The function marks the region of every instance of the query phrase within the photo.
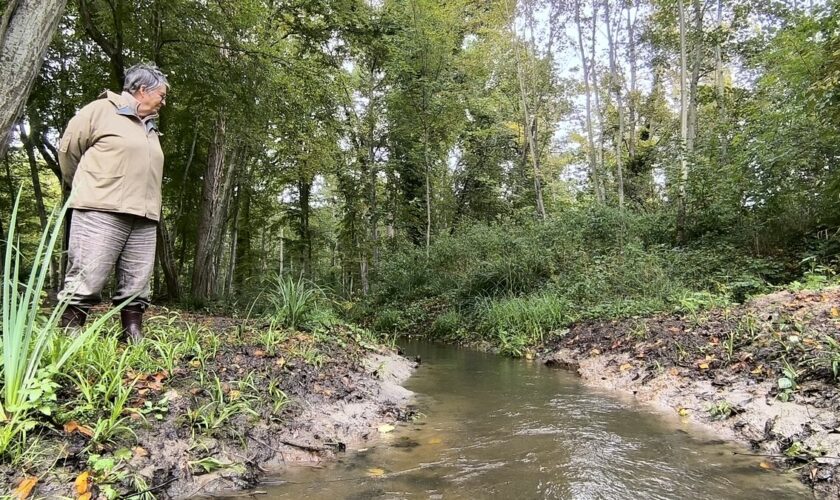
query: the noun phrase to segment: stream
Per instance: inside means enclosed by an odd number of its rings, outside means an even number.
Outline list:
[[[261,499],[396,499],[411,498],[586,499],[707,499],[808,498],[811,492],[792,475],[760,468],[762,458],[735,454],[750,450],[722,441],[702,429],[680,421],[679,416],[662,415],[627,398],[585,387],[574,374],[523,360],[514,360],[466,349],[417,341],[406,341],[401,344],[407,356],[420,355],[423,362],[405,386],[416,393],[416,404],[421,413],[415,421],[401,424],[366,449],[349,451],[336,462],[319,467],[297,466],[260,486]]]

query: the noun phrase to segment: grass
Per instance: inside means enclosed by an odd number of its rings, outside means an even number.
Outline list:
[[[5,424],[0,437],[0,456],[18,454],[22,448],[14,443],[19,439],[25,442],[26,434],[37,424],[29,419],[32,412],[50,413],[56,385],[52,380],[63,366],[86,341],[101,329],[104,324],[116,311],[112,311],[96,320],[80,331],[74,339],[60,342],[53,342],[59,319],[67,304],[62,302],[45,317],[41,312],[41,303],[50,262],[60,235],[67,205],[53,210],[42,233],[34,256],[24,259],[19,250],[19,239],[16,233],[17,217],[21,194],[19,190],[12,212],[3,264],[2,285],[2,364],[2,400],[0,404],[0,420]],[[30,264],[28,279],[22,283],[23,260],[28,260]],[[49,364],[45,365],[45,357]]]

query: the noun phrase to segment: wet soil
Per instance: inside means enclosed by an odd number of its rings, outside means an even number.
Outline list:
[[[669,412],[676,412],[685,419],[710,427],[723,438],[744,441],[753,448],[757,467],[795,469],[805,483],[811,485],[816,498],[840,498],[840,387],[837,376],[840,371],[840,288],[819,291],[781,292],[756,298],[745,304],[724,309],[665,316],[577,324],[538,350],[537,357],[547,364],[576,371],[587,384],[633,394],[637,399]]]
[[[8,492],[26,477],[39,477],[33,498],[77,498],[74,480],[91,469],[90,454],[98,454],[107,459],[120,449],[130,449],[130,459],[121,461],[108,479],[120,498],[144,498],[143,493],[152,493],[158,498],[188,498],[204,494],[253,487],[261,477],[293,462],[317,464],[361,443],[376,438],[380,424],[408,419],[414,413],[408,403],[411,393],[400,386],[416,365],[388,347],[370,345],[344,326],[335,326],[318,338],[309,332],[296,332],[270,353],[255,338],[266,325],[227,318],[181,314],[184,324],[203,324],[221,335],[221,343],[217,355],[202,366],[185,359],[172,373],[128,375],[137,380],[129,406],[135,409],[156,408],[165,397],[166,409],[149,411],[143,419],[135,411],[131,425],[138,439],[100,447],[92,446],[82,432],[68,432],[59,425],[39,436],[39,449],[60,450],[56,456],[38,456],[22,469],[0,464],[0,482]],[[216,376],[227,401],[244,401],[253,412],[238,412],[216,429],[196,428],[187,415],[201,413],[212,396]],[[290,401],[278,410],[274,405],[280,390]],[[319,355],[313,359],[298,355],[315,346]],[[106,498],[103,491],[93,484],[91,499]]]

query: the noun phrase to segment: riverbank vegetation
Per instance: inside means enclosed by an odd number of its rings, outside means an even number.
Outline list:
[[[51,13],[58,23],[45,54],[32,64],[40,72],[5,72],[0,117],[15,122],[10,139],[0,144],[0,251],[8,256],[3,270],[4,298],[22,289],[19,299],[4,299],[3,453],[24,471],[43,471],[56,451],[42,447],[73,436],[61,462],[102,475],[95,483],[127,485],[126,480],[106,481],[149,424],[158,431],[218,438],[227,420],[282,417],[292,388],[310,394],[341,378],[330,366],[356,366],[350,357],[406,332],[454,342],[482,342],[511,356],[530,356],[538,345],[565,340],[576,324],[677,314],[692,323],[778,288],[821,289],[836,283],[840,264],[840,96],[838,90],[840,3],[732,0],[498,0],[383,0],[196,2],[190,0],[82,1],[42,3],[0,1],[9,42],[0,45],[1,52],[48,40],[15,36],[33,12]],[[153,333],[138,346],[121,344],[106,318],[87,336],[51,335],[50,301],[62,284],[61,241],[54,255],[39,250],[42,235],[50,235],[49,208],[63,205],[57,145],[68,119],[105,88],[120,90],[127,66],[144,60],[156,63],[173,84],[158,122],[166,160],[152,302],[174,308],[149,323]],[[798,384],[799,362],[785,356],[770,367],[789,390]],[[197,471],[215,467],[205,439],[184,455]],[[198,324],[217,313],[248,320],[219,331]],[[823,354],[836,352],[837,332],[812,336]],[[737,338],[724,334],[716,348],[735,356]],[[24,194],[15,218],[8,217],[21,190]],[[145,475],[150,488],[167,479]]]

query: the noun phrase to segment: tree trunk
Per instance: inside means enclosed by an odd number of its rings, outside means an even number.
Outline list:
[[[253,266],[251,260],[251,241],[252,237],[251,222],[251,193],[248,184],[249,177],[246,175],[246,183],[239,186],[239,209],[236,238],[236,272],[234,276],[234,286],[238,289],[242,289],[246,282],[253,274]]]
[[[79,11],[85,31],[88,35],[108,56],[110,65],[113,82],[116,86],[115,91],[121,91],[125,77],[125,61],[123,53],[124,37],[122,23],[122,16],[124,8],[124,0],[108,0],[110,13],[114,23],[115,40],[110,40],[99,30],[87,0],[79,0]]]
[[[312,245],[310,226],[309,222],[310,214],[310,198],[313,180],[309,175],[305,175],[301,172],[300,178],[298,180],[298,187],[299,195],[298,199],[300,215],[299,224],[299,233],[300,241],[302,246],[301,251],[302,269],[305,275],[311,277],[311,267]]]
[[[234,190],[233,199],[233,212],[231,224],[230,249],[229,250],[230,257],[224,293],[226,297],[231,297],[233,293],[234,276],[236,269],[237,259],[237,250],[239,226],[239,211],[241,186],[237,186]]]
[[[178,267],[173,257],[173,246],[167,224],[162,213],[157,229],[157,253],[163,274],[167,292],[166,295],[170,301],[178,301],[181,297],[181,289],[179,281],[179,276]]]
[[[681,127],[680,160],[680,169],[678,187],[677,239],[683,242],[685,238],[686,186],[689,176],[687,159],[688,119],[688,104],[686,84],[687,73],[686,44],[686,34],[685,17],[683,0],[679,0],[678,8],[679,14],[680,56],[680,105]]]
[[[719,135],[720,147],[720,164],[725,166],[728,162],[728,121],[724,88],[724,75],[721,44],[719,39],[715,47],[715,83],[720,124],[724,125]],[[722,15],[722,0],[718,0],[717,5],[717,27],[720,32],[723,32]]]
[[[616,37],[613,37],[610,15],[610,0],[605,0],[605,18],[607,33],[609,50],[610,72],[611,73],[610,82],[611,89],[615,95],[618,120],[618,129],[615,141],[615,147],[618,199],[619,209],[623,209],[624,205],[624,194],[623,165],[621,153],[621,147],[624,137],[624,124],[622,86],[621,78],[619,76],[616,59],[616,54],[618,50]],[[616,32],[620,29],[621,12],[619,11],[616,24]]]
[[[23,124],[19,123],[18,128],[21,141],[25,149],[30,168],[30,174],[41,230],[43,232],[47,230],[47,216],[42,193],[37,161],[35,154],[35,149],[32,142],[31,137],[27,135]],[[49,285],[51,289],[57,290],[59,281],[58,270],[55,253],[50,258]]]
[[[583,74],[586,109],[586,123],[587,137],[589,144],[589,153],[590,177],[596,197],[596,200],[600,203],[604,203],[605,199],[604,190],[597,163],[595,148],[595,143],[593,130],[590,79],[590,70],[586,56],[585,46],[583,39],[583,28],[580,16],[580,0],[575,1],[575,19],[578,36],[578,44],[580,52]]]
[[[693,56],[690,82],[688,95],[689,97],[688,116],[686,142],[686,150],[689,156],[693,153],[697,131],[698,109],[698,88],[702,63],[703,27],[703,18],[704,10],[701,4],[701,0],[693,0],[694,22],[695,20]]]
[[[632,8],[628,7],[627,13],[628,51],[629,55],[628,59],[630,72],[630,94],[628,100],[628,119],[629,123],[628,148],[628,155],[630,164],[634,162],[636,155],[636,139],[637,113],[636,102],[638,98],[637,87],[637,61],[635,39],[635,20],[631,20],[632,12]]]
[[[431,193],[430,164],[428,148],[428,129],[424,126],[424,154],[425,188],[426,221],[425,244],[426,257],[428,258],[430,253],[431,233],[431,226],[432,222],[431,215]]]
[[[233,162],[226,163],[226,121],[224,115],[220,113],[214,127],[214,136],[210,145],[207,167],[205,171],[197,238],[196,253],[192,278],[191,292],[194,299],[201,302],[215,297],[218,274],[214,258],[219,252],[223,239],[226,203],[230,190]]]
[[[0,157],[5,156],[12,127],[20,114],[43,61],[44,55],[65,9],[66,0],[8,0],[0,25]]]
[[[599,4],[596,2],[593,7],[591,31],[592,35],[591,44],[590,63],[591,61],[590,71],[594,100],[595,113],[597,117],[599,130],[598,137],[598,146],[596,150],[596,158],[602,184],[600,188],[602,193],[600,198],[606,201],[606,171],[604,163],[604,138],[605,134],[604,117],[600,102],[600,93],[597,70],[596,59],[597,23],[598,14],[597,13]]]

